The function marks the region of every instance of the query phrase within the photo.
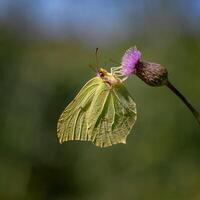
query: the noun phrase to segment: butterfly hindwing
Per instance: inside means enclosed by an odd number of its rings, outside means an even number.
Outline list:
[[[134,101],[123,84],[121,85],[120,85],[114,89],[112,95],[114,103],[115,111],[115,118],[114,123],[112,129],[112,133],[115,139],[114,138],[114,143],[122,143],[126,143],[126,138],[127,136],[130,132],[132,128],[135,123],[137,116],[137,114],[136,105]]]
[[[121,143],[126,143],[126,138],[133,126],[135,122],[136,118],[136,107],[135,103],[122,83],[119,85],[114,87],[110,89],[107,86],[107,89],[102,87],[100,91],[98,91],[99,95],[104,96],[103,101],[96,95],[97,99],[93,100],[90,108],[94,113],[98,113],[98,118],[95,119],[95,124],[92,120],[93,113],[90,117],[90,127],[89,131],[91,136],[92,141],[96,146],[105,147],[110,146],[114,144]],[[97,112],[98,109],[101,112]]]

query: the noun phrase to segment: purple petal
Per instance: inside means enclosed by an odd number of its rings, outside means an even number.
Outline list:
[[[138,63],[141,58],[141,52],[135,47],[131,47],[133,48],[129,48],[125,53],[122,59],[121,66],[122,64],[122,71],[123,75],[128,76],[136,72],[136,64]]]

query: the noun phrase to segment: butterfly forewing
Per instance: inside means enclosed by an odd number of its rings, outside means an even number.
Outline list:
[[[88,110],[92,101],[95,91],[99,84],[102,80],[100,78],[96,77],[86,83],[78,94],[75,98],[65,109],[61,115],[58,121],[57,128],[57,134],[60,141],[60,143],[70,140],[87,140],[87,129],[86,124],[87,126],[86,117],[86,113]]]

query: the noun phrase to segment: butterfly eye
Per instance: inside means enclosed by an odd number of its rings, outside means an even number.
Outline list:
[[[99,74],[100,77],[104,77],[104,73],[100,71]]]

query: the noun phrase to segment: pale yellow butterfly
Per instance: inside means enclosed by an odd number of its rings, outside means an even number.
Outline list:
[[[98,71],[97,76],[93,78],[86,83],[78,94],[74,99],[65,109],[61,115],[58,121],[57,128],[57,133],[60,143],[67,141],[73,140],[90,141],[99,147],[106,147],[110,146],[114,144],[122,143],[126,143],[126,139],[132,128],[136,120],[137,114],[136,109],[136,105],[134,101],[128,92],[124,85],[122,80],[114,74],[114,72],[109,73],[104,69],[100,68]]]

